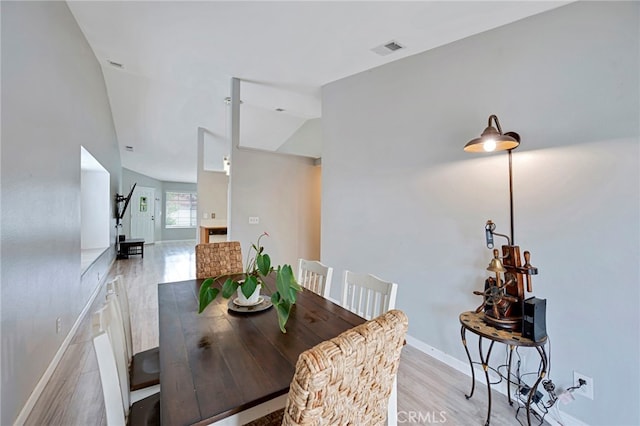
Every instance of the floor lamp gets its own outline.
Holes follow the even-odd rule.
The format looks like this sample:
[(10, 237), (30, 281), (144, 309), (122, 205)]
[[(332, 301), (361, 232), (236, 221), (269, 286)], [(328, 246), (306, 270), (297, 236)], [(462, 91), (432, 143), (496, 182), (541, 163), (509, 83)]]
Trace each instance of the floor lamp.
[[(485, 288), (483, 292), (474, 292), (483, 296), (484, 300), (477, 312), (485, 311), (485, 322), (496, 327), (516, 331), (522, 330), (523, 301), (525, 296), (524, 284), (526, 280), (527, 291), (532, 292), (531, 275), (537, 274), (538, 270), (530, 264), (530, 255), (529, 251), (524, 251), (524, 262), (521, 261), (520, 250), (519, 246), (515, 245), (514, 234), (513, 178), (512, 163), (512, 150), (518, 147), (520, 143), (520, 136), (514, 132), (503, 133), (497, 115), (490, 115), (487, 126), (479, 137), (468, 142), (464, 147), (464, 151), (474, 153), (484, 153), (507, 150), (509, 169), (510, 232), (510, 236), (503, 235), (495, 232), (495, 224), (489, 219), (485, 226), (485, 232), (487, 247), (493, 250), (493, 257), (487, 270), (496, 274), (485, 281)], [(502, 245), (502, 257), (497, 249), (493, 249), (493, 235), (501, 236), (507, 239), (507, 245)]]

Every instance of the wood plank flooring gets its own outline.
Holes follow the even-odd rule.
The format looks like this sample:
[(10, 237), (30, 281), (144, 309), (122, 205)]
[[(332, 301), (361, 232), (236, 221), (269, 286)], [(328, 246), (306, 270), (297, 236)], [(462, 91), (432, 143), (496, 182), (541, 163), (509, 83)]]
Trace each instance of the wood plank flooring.
[[(487, 389), (481, 384), (477, 384), (474, 398), (467, 400), (464, 396), (465, 392), (469, 392), (471, 381), (469, 377), (423, 353), (414, 347), (406, 346), (403, 351), (398, 377), (398, 402), (399, 424), (407, 425), (430, 424), (463, 425), (483, 425), (486, 420)], [(91, 339), (91, 314), (87, 314), (60, 363), (28, 418), (25, 424), (29, 426), (54, 425), (67, 426), (106, 425), (100, 380)], [(145, 259), (135, 256), (115, 262), (107, 279), (122, 274), (128, 289), (133, 328), (134, 351), (138, 352), (158, 345), (157, 283), (195, 278), (195, 241), (161, 243), (145, 246)], [(517, 424), (514, 407), (509, 406), (504, 396), (494, 391), (491, 424), (496, 426)], [(103, 288), (89, 312), (93, 312), (105, 301)], [(521, 409), (520, 422), (527, 424)], [(450, 338), (458, 340), (460, 336), (456, 335)]]

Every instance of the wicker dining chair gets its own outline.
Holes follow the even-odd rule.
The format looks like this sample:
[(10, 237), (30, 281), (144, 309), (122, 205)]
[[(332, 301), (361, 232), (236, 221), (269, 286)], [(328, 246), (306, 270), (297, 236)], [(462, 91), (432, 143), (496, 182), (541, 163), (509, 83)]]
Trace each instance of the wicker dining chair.
[(251, 426), (280, 424), (285, 425), (384, 425), (387, 421), (388, 409), (387, 405), (392, 391), (408, 326), (408, 320), (403, 311), (391, 310), (376, 318), (353, 328), (304, 352), (299, 356), (284, 410), (276, 412), (250, 423)]
[(387, 418), (387, 405), (399, 364), (400, 356), (408, 326), (407, 316), (401, 311), (393, 310), (343, 333), (337, 337), (322, 343), (300, 355), (284, 411), (283, 425), (314, 424), (342, 424), (375, 425), (384, 424)]
[(242, 256), (240, 243), (237, 241), (229, 242), (203, 243), (196, 245), (196, 278), (201, 279), (223, 275), (241, 273), (243, 272)]

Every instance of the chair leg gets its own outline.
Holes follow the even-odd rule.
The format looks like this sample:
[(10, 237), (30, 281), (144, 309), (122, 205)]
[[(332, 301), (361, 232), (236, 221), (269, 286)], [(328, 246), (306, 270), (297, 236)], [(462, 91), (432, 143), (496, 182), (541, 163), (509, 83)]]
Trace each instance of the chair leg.
[(388, 412), (386, 424), (388, 426), (397, 426), (398, 422), (397, 415), (397, 374), (394, 378), (391, 394), (389, 398), (388, 408)]

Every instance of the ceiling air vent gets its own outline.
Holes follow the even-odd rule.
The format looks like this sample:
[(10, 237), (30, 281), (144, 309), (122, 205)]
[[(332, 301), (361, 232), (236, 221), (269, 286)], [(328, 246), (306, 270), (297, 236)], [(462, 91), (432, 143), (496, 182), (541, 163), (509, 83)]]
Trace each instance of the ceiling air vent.
[(133, 146), (125, 146), (126, 151), (133, 152)]
[(374, 52), (382, 56), (386, 56), (387, 55), (395, 52), (404, 48), (406, 46), (404, 46), (397, 42), (393, 40), (389, 42), (375, 48), (371, 49)]
[(116, 62), (111, 60), (107, 60), (108, 63), (112, 66), (116, 68), (123, 69), (124, 67), (125, 66), (121, 63)]

